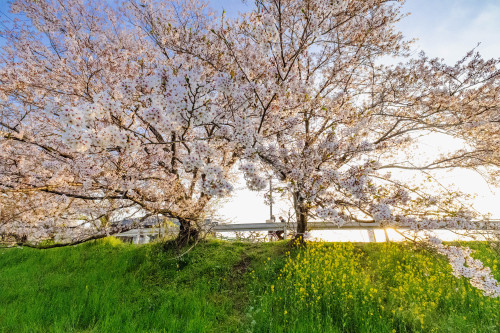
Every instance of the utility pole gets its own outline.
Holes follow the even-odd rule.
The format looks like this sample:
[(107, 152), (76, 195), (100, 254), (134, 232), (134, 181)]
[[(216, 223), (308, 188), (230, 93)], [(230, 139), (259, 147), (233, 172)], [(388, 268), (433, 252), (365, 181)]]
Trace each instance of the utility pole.
[(270, 210), (270, 221), (272, 222), (276, 222), (274, 221), (273, 220), (273, 213), (272, 209), (273, 205), (272, 196), (272, 176), (270, 176), (269, 181), (269, 185), (270, 187), (269, 192)]

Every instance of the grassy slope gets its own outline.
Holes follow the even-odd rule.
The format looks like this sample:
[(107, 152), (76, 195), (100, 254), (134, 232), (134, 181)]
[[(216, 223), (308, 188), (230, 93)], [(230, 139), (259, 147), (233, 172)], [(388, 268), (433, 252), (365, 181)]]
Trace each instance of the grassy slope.
[[(171, 250), (164, 251), (160, 244), (139, 246), (124, 244), (112, 238), (103, 241), (72, 247), (48, 250), (20, 249), (0, 249), (0, 332), (137, 332), (141, 331), (178, 332), (290, 331), (411, 332), (423, 331), (452, 332), (495, 332), (500, 325), (500, 299), (485, 298), (465, 281), (453, 277), (442, 258), (398, 244), (368, 244), (359, 246), (332, 244), (310, 247), (297, 258), (298, 253), (286, 254), (285, 243), (254, 244), (212, 241), (199, 245), (179, 260)], [(496, 278), (500, 280), (499, 254), (486, 245), (475, 243), (476, 255), (492, 267)]]

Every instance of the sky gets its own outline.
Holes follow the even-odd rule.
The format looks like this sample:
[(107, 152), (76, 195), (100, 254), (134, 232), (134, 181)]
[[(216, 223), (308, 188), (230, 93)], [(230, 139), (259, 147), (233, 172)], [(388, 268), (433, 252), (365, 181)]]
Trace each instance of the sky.
[[(451, 63), (456, 62), (468, 51), (480, 44), (477, 49), (485, 58), (500, 57), (500, 0), (407, 0), (401, 10), (412, 13), (403, 19), (397, 26), (408, 39), (418, 38), (413, 47), (415, 53), (423, 49), (429, 56), (442, 58)], [(264, 205), (262, 194), (244, 189), (244, 182), (240, 181), (236, 186), (237, 190), (232, 198), (220, 203), (219, 217), (225, 220), (239, 223), (250, 222), (256, 223), (263, 222), (269, 218), (269, 206)], [(477, 193), (476, 207), (482, 212), (491, 212), (493, 217), (500, 218), (500, 189), (490, 189), (485, 181), (478, 175), (472, 172), (465, 171), (461, 172), (445, 173), (440, 176), (440, 180), (445, 184), (454, 184), (465, 192)], [(228, 16), (235, 16), (240, 11), (248, 11), (254, 2), (250, 1), (242, 2), (238, 0), (212, 0), (208, 1), (213, 9), (220, 11), (225, 10)], [(0, 18), (8, 12), (8, 0), (0, 0)], [(276, 216), (283, 215), (283, 211), (289, 208), (284, 202), (273, 210)], [(423, 149), (433, 150), (434, 138), (422, 142)]]
[(8, 14), (9, 8), (9, 2), (11, 1), (5, 0), (0, 0), (0, 22), (7, 18), (5, 17), (10, 15)]

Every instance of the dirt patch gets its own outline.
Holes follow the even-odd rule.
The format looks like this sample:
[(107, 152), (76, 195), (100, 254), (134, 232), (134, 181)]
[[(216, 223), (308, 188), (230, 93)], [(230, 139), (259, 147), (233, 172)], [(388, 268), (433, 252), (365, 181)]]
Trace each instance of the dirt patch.
[(251, 261), (250, 257), (249, 257), (244, 254), (243, 255), (240, 261), (236, 263), (233, 267), (234, 277), (237, 277), (238, 275), (242, 275), (246, 273), (250, 265)]
[(230, 278), (227, 282), (232, 298), (234, 306), (234, 310), (237, 318), (246, 318), (245, 314), (248, 308), (250, 296), (248, 282), (249, 284), (249, 279), (246, 275), (251, 268), (251, 264), (252, 260), (247, 254), (243, 253), (241, 255), (241, 259), (233, 265), (232, 269), (232, 273)]

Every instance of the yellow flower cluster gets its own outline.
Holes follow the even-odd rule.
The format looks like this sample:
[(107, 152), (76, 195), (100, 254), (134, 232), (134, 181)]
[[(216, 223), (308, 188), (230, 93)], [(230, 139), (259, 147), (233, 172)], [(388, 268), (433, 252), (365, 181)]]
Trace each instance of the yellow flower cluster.
[[(285, 264), (279, 273), (276, 283), (271, 285), (269, 292), (275, 301), (273, 308), (281, 307), (281, 313), (289, 313), (283, 322), (290, 325), (289, 321), (305, 315), (309, 321), (331, 325), (335, 322), (359, 326), (354, 322), (354, 318), (361, 317), (361, 321), (372, 322), (376, 317), (380, 319), (380, 312), (382, 308), (382, 298), (379, 290), (370, 285), (370, 276), (363, 273), (362, 264), (362, 252), (350, 243), (341, 243), (331, 244), (319, 242), (309, 243), (306, 248), (287, 254)], [(337, 318), (330, 316), (330, 323), (324, 322), (325, 313), (342, 313), (347, 315)]]
[[(460, 329), (473, 326), (479, 322), (486, 327), (494, 327), (496, 323), (500, 323), (500, 299), (485, 298), (480, 291), (474, 288), (464, 279), (459, 279), (452, 275), (451, 268), (444, 257), (421, 249), (413, 249), (410, 245), (397, 243), (356, 245), (349, 243), (335, 243), (311, 242), (304, 248), (288, 252), (283, 266), (277, 275), (277, 280), (272, 282), (261, 302), (261, 309), (273, 314), (271, 323), (277, 327), (284, 325), (299, 331), (303, 329), (311, 329), (315, 331), (329, 331), (334, 327), (338, 327), (345, 331), (372, 332), (410, 331), (423, 332), (439, 332), (443, 318), (447, 319), (447, 325)], [(498, 259), (492, 256), (490, 260), (483, 258), (480, 259), (490, 266), (497, 275)]]

